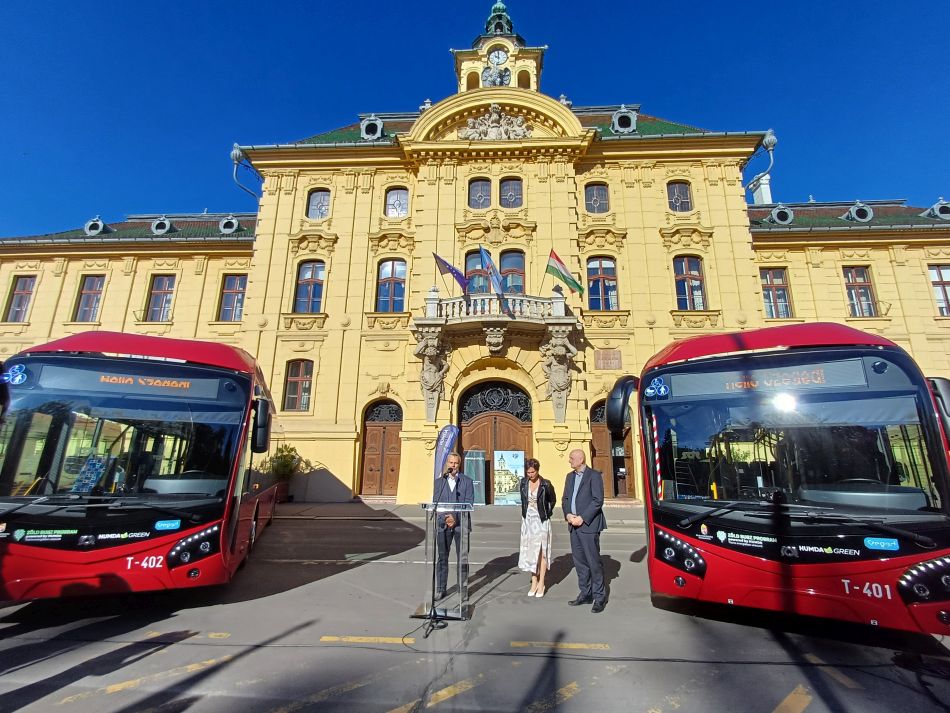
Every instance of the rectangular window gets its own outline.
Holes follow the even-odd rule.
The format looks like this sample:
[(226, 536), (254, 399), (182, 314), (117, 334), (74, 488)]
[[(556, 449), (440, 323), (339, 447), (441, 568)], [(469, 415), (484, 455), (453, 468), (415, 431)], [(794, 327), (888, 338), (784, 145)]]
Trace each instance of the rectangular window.
[(874, 317), (878, 316), (877, 304), (874, 295), (869, 268), (865, 267), (844, 267), (843, 269), (849, 306), (850, 317)]
[(930, 265), (929, 272), (940, 316), (950, 316), (950, 265)]
[(224, 275), (218, 321), (231, 322), (237, 322), (242, 320), (247, 277), (246, 275)]
[(793, 316), (790, 301), (790, 295), (785, 268), (760, 269), (760, 274), (766, 319), (788, 319)]
[(176, 277), (173, 275), (155, 275), (152, 279), (145, 322), (170, 322), (172, 302)]
[(73, 321), (80, 322), (96, 322), (104, 285), (105, 275), (87, 275), (82, 278)]
[(25, 322), (30, 302), (35, 285), (36, 276), (14, 276), (13, 286), (8, 305), (5, 322)]
[(285, 386), (284, 411), (308, 411), (312, 387), (313, 362), (308, 360), (296, 360), (287, 363), (287, 374)]

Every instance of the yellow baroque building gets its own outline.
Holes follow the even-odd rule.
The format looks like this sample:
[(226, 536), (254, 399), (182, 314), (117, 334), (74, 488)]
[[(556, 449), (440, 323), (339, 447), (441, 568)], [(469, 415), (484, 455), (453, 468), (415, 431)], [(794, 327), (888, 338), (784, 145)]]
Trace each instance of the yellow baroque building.
[(133, 216), (113, 226), (96, 217), (78, 231), (0, 239), (0, 284), (8, 286), (0, 330), (0, 355), (87, 328), (223, 341), (242, 346), (257, 357), (269, 379), (279, 413), (277, 439), (293, 444), (317, 469), (291, 485), (297, 500), (328, 501), (381, 497), (408, 504), (430, 498), (436, 437), (442, 426), (457, 424), (466, 467), (479, 480), (479, 499), (491, 503), (496, 485), (492, 466), (499, 451), (537, 458), (560, 492), (571, 448), (582, 448), (604, 474), (607, 497), (636, 498), (642, 493), (636, 434), (614, 440), (604, 425), (605, 397), (619, 375), (638, 372), (649, 357), (672, 340), (700, 334), (801, 321), (839, 321), (882, 334), (908, 349), (928, 374), (950, 376), (950, 204), (913, 208), (900, 201), (773, 204), (766, 176), (756, 182), (756, 202), (747, 205), (743, 168), (771, 137), (766, 131), (711, 132), (645, 115), (638, 105), (578, 107), (540, 92), (544, 48), (527, 46), (499, 1), (470, 49), (454, 51), (458, 93), (409, 113), (369, 113), (357, 123), (290, 144), (241, 146), (236, 154), (264, 178), (258, 214)]

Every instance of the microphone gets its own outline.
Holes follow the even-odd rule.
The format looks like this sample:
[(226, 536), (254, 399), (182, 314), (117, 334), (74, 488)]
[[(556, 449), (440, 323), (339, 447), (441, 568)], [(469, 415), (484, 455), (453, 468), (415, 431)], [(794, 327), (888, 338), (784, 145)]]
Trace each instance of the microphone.
[(454, 470), (455, 469), (450, 467), (443, 473), (441, 477), (444, 478), (448, 478), (449, 476), (453, 474)]

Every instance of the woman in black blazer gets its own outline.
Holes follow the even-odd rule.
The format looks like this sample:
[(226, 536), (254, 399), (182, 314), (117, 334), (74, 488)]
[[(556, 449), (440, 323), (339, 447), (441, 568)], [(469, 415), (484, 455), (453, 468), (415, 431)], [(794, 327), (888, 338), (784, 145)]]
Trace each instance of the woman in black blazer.
[(519, 563), (519, 569), (531, 573), (531, 587), (527, 595), (540, 598), (545, 594), (545, 574), (550, 567), (551, 557), (552, 533), (550, 520), (556, 501), (556, 495), (552, 484), (540, 476), (540, 462), (536, 459), (530, 458), (525, 461), (526, 473), (520, 484), (521, 505), (523, 521), (521, 531)]

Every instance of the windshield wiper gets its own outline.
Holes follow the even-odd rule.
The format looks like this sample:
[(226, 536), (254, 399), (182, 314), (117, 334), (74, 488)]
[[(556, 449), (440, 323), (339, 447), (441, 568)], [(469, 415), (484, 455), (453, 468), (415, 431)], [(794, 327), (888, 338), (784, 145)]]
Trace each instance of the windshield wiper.
[(21, 509), (37, 504), (41, 504), (47, 501), (50, 498), (47, 496), (43, 496), (27, 502), (20, 503), (0, 513), (0, 517), (6, 516)]
[[(117, 502), (108, 504), (109, 509), (119, 510), (124, 509), (148, 509), (168, 514), (195, 523), (201, 520), (199, 515), (185, 510), (161, 505), (146, 501), (136, 501), (130, 502), (121, 500)], [(211, 498), (204, 498), (202, 502), (220, 502), (221, 498), (213, 497)]]
[[(791, 513), (787, 511), (787, 505), (783, 505), (782, 508), (789, 517), (794, 520), (818, 523), (823, 522), (843, 522), (865, 526), (871, 529), (890, 534), (912, 541), (922, 547), (929, 549), (936, 547), (936, 542), (928, 536), (888, 524), (878, 520), (856, 517), (851, 515), (832, 513), (817, 513), (810, 509), (804, 512)], [(764, 517), (766, 513), (750, 513), (749, 517)]]
[(764, 507), (770, 506), (770, 503), (763, 501), (719, 501), (723, 504), (718, 504), (703, 512), (697, 513), (684, 518), (677, 523), (680, 528), (686, 528), (702, 520), (715, 516), (722, 515), (737, 511), (751, 511), (755, 512), (760, 510)]

